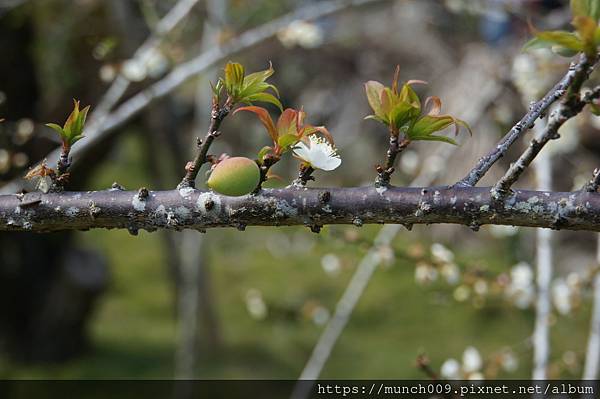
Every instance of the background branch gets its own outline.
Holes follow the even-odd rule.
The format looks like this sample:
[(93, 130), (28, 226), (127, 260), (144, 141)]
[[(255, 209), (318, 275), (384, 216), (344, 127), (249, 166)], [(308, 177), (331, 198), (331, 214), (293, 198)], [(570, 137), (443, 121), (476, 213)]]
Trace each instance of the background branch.
[(586, 104), (600, 96), (600, 87), (596, 87), (592, 92), (586, 93), (583, 99), (579, 99), (579, 91), (583, 82), (578, 80), (577, 85), (572, 85), (572, 90), (561, 103), (556, 111), (550, 116), (550, 120), (545, 128), (538, 137), (534, 138), (527, 149), (509, 169), (501, 179), (495, 184), (493, 189), (495, 197), (499, 198), (505, 195), (510, 191), (510, 187), (517, 181), (523, 172), (531, 163), (549, 141), (560, 137), (558, 131), (565, 122), (580, 113)]
[(567, 90), (576, 82), (580, 81), (582, 76), (589, 76), (593, 64), (585, 55), (581, 55), (579, 61), (570, 65), (569, 70), (561, 80), (539, 101), (533, 104), (527, 114), (515, 125), (511, 129), (500, 141), (497, 145), (490, 150), (487, 155), (479, 159), (475, 167), (461, 180), (456, 184), (464, 186), (475, 186), (491, 167), (507, 152), (510, 147), (522, 134), (533, 126), (538, 118), (543, 115), (550, 106), (566, 93)]

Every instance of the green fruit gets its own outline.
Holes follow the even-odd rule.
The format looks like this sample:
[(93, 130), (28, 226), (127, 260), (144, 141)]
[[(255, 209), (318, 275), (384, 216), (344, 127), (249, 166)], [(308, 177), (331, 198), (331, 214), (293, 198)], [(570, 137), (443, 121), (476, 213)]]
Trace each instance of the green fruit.
[(260, 172), (258, 166), (255, 161), (244, 157), (232, 157), (219, 162), (212, 172), (207, 182), (208, 187), (219, 193), (230, 196), (240, 196), (251, 193), (258, 186), (260, 179)]

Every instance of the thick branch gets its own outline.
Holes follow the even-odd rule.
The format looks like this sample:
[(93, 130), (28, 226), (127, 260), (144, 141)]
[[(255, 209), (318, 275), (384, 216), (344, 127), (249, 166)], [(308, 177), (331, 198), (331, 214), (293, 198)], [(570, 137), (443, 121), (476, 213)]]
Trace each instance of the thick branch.
[(139, 229), (154, 230), (161, 228), (179, 229), (188, 228), (201, 230), (216, 227), (303, 225), (314, 227), (330, 224), (397, 223), (408, 226), (415, 224), (450, 223), (467, 225), (476, 230), (482, 224), (514, 225), (560, 229), (600, 231), (600, 194), (582, 191), (567, 192), (516, 191), (503, 201), (492, 200), (489, 188), (448, 187), (428, 188), (390, 188), (382, 192), (374, 187), (353, 188), (315, 188), (262, 190), (260, 194), (241, 197), (228, 197), (189, 188), (180, 190), (149, 192), (143, 188), (140, 192), (113, 190), (88, 192), (40, 193), (0, 196), (0, 230), (45, 232), (63, 230), (102, 228), (127, 228), (134, 233)]
[(528, 113), (515, 125), (511, 129), (489, 153), (481, 158), (476, 165), (457, 185), (464, 186), (475, 186), (487, 172), (508, 150), (513, 143), (525, 132), (532, 127), (537, 119), (544, 114), (550, 106), (566, 93), (569, 88), (573, 85), (582, 83), (590, 74), (593, 64), (583, 53), (577, 63), (572, 63), (566, 75), (539, 101), (532, 105)]

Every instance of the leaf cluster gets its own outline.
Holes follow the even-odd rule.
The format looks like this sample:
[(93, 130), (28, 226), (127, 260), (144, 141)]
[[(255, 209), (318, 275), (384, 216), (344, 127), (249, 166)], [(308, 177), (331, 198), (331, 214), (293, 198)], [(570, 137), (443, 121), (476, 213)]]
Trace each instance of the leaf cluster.
[[(440, 115), (441, 107), (441, 100), (434, 96), (427, 98), (423, 107), (419, 96), (411, 86), (418, 83), (425, 84), (426, 82), (418, 80), (411, 80), (405, 83), (399, 88), (398, 82), (399, 72), (398, 66), (391, 87), (387, 87), (376, 81), (368, 81), (365, 85), (367, 99), (374, 113), (364, 119), (373, 119), (387, 125), (391, 133), (397, 137), (401, 132), (408, 141), (438, 141), (457, 145), (456, 141), (448, 137), (433, 134), (451, 126), (455, 127), (456, 135), (462, 125), (471, 133), (467, 123), (450, 115)], [(423, 114), (424, 109), (429, 108), (428, 112)]]
[(83, 132), (85, 123), (90, 106), (87, 106), (81, 110), (79, 101), (73, 100), (74, 104), (73, 110), (62, 127), (54, 123), (48, 123), (45, 125), (56, 131), (61, 138), (65, 146), (69, 147), (79, 140), (84, 137)]
[(531, 27), (535, 37), (525, 44), (524, 50), (540, 48), (549, 48), (557, 54), (570, 57), (580, 52), (582, 52), (591, 57), (596, 57), (597, 49), (600, 44), (600, 28), (598, 24), (600, 17), (600, 0), (571, 0), (570, 5), (573, 18), (571, 23), (575, 29), (573, 32), (563, 30), (547, 31), (538, 31)]
[[(283, 111), (282, 105), (278, 98), (279, 96), (278, 89), (272, 84), (265, 81), (274, 73), (271, 63), (268, 69), (246, 75), (244, 66), (230, 61), (226, 65), (224, 69), (224, 77), (220, 78), (213, 88), (214, 97), (218, 103), (223, 88), (233, 104), (240, 103), (251, 105), (255, 102), (264, 102), (273, 104)], [(276, 95), (267, 92), (270, 88)]]

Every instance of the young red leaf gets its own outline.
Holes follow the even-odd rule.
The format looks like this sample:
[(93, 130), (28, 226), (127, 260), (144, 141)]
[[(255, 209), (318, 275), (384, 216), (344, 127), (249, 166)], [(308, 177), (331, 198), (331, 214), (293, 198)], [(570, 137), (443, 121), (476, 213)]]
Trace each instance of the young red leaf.
[(276, 143), (278, 138), (278, 133), (273, 122), (271, 117), (267, 110), (261, 107), (255, 106), (249, 106), (245, 107), (242, 107), (235, 110), (233, 114), (235, 114), (240, 111), (246, 111), (251, 112), (257, 115), (259, 119), (263, 124), (272, 140)]

